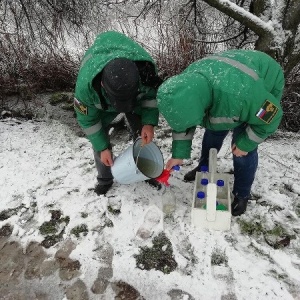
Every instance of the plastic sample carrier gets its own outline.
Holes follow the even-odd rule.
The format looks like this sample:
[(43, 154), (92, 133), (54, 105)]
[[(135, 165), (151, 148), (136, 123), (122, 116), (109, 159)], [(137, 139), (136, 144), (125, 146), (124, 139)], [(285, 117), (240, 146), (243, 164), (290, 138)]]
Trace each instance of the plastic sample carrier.
[(231, 222), (231, 197), (229, 181), (230, 181), (230, 174), (216, 173), (216, 167), (217, 149), (210, 149), (209, 162), (209, 168), (202, 168), (201, 172), (196, 173), (193, 197), (193, 201), (191, 215), (191, 224), (198, 228), (204, 228), (218, 230), (230, 230)]

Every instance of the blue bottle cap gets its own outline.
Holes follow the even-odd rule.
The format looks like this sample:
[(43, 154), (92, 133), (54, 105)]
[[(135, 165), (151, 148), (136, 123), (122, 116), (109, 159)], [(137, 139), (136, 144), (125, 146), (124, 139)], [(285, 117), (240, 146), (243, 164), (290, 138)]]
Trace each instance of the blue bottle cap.
[(208, 166), (201, 166), (200, 168), (200, 172), (208, 172)]
[(201, 191), (200, 191), (198, 192), (197, 193), (197, 198), (204, 199), (205, 197), (205, 192)]
[(224, 180), (217, 180), (217, 186), (219, 187), (223, 187), (224, 185)]
[(206, 178), (202, 178), (200, 182), (202, 186), (203, 185), (207, 185), (208, 183), (208, 179)]
[(178, 165), (176, 165), (171, 168), (174, 170), (179, 171), (180, 170), (180, 166)]

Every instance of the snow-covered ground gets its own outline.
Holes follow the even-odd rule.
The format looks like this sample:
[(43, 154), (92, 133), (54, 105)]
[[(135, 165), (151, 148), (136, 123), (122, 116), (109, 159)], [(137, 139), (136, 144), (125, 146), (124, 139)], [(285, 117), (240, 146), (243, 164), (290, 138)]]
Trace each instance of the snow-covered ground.
[[(86, 285), (90, 299), (115, 299), (113, 290), (108, 288), (101, 294), (92, 293), (91, 288), (105, 259), (97, 249), (112, 249), (111, 261), (112, 275), (108, 277), (109, 282), (124, 281), (139, 291), (140, 299), (152, 300), (163, 299), (194, 299), (198, 300), (221, 299), (300, 299), (300, 149), (300, 134), (279, 132), (259, 146), (259, 166), (253, 189), (253, 198), (249, 203), (247, 212), (240, 217), (232, 218), (230, 231), (216, 231), (192, 227), (190, 218), (194, 184), (183, 182), (183, 175), (196, 165), (204, 130), (199, 128), (194, 139), (192, 157), (178, 172), (173, 172), (170, 182), (176, 193), (177, 207), (173, 217), (161, 219), (162, 215), (160, 209), (161, 193), (143, 182), (126, 185), (115, 183), (106, 196), (98, 196), (93, 192), (96, 176), (91, 146), (88, 140), (77, 136), (67, 127), (55, 121), (18, 121), (12, 118), (0, 121), (0, 211), (1, 215), (0, 228), (10, 223), (13, 228), (10, 240), (17, 241), (25, 247), (32, 241), (42, 243), (45, 237), (39, 229), (42, 224), (51, 220), (51, 211), (61, 211), (60, 219), (68, 217), (68, 221), (61, 222), (58, 231), (63, 239), (45, 250), (49, 256), (54, 255), (64, 241), (71, 240), (75, 246), (69, 257), (80, 262), (81, 279)], [(141, 264), (137, 265), (136, 255), (140, 255), (143, 247), (153, 247), (153, 241), (162, 231), (172, 245), (173, 256), (178, 266), (170, 273), (153, 269), (147, 270)], [(160, 148), (166, 161), (169, 156), (171, 145), (170, 129), (162, 120), (156, 131), (155, 142)], [(232, 157), (230, 151), (230, 136), (227, 137), (218, 157), (218, 172), (229, 172), (232, 168)], [(114, 155), (122, 153), (130, 144), (122, 142), (114, 146)], [(58, 286), (52, 286), (52, 299), (62, 299)], [(150, 237), (142, 238), (137, 234), (140, 228), (149, 229)], [(76, 236), (73, 229), (80, 225), (84, 232)], [(42, 281), (35, 283), (42, 285)]]

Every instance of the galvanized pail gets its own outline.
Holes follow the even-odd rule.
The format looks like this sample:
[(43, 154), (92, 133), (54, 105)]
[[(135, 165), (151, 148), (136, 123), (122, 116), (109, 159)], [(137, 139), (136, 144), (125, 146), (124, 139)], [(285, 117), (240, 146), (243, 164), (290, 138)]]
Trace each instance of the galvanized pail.
[(162, 174), (164, 166), (163, 156), (160, 150), (154, 142), (151, 142), (143, 146), (142, 146), (142, 139), (138, 138), (137, 140), (115, 159), (111, 171), (113, 176), (116, 181), (122, 184), (129, 184), (137, 182), (146, 180), (152, 178), (156, 178)]

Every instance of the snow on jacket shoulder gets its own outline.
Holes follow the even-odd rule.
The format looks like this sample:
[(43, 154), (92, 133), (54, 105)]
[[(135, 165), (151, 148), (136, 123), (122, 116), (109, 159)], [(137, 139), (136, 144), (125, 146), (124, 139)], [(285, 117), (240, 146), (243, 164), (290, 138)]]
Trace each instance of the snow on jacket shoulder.
[[(193, 63), (181, 74), (170, 79), (160, 86), (158, 93), (158, 106), (160, 111), (165, 117), (172, 128), (177, 132), (184, 132), (189, 128), (199, 125), (212, 130), (230, 130), (244, 123), (248, 124), (246, 130), (238, 136), (236, 143), (241, 150), (249, 152), (278, 128), (282, 115), (280, 103), (284, 85), (284, 79), (282, 70), (279, 64), (265, 53), (252, 50), (229, 50), (200, 60)], [(191, 145), (177, 134), (173, 142), (173, 157), (180, 158), (189, 158)]]
[[(77, 116), (78, 123), (83, 129), (96, 151), (101, 151), (105, 149), (110, 145), (104, 129), (118, 114), (109, 104), (109, 100), (104, 96), (98, 94), (93, 85), (93, 80), (98, 78), (106, 64), (110, 61), (116, 58), (126, 58), (138, 62), (144, 62), (153, 65), (154, 72), (157, 74), (157, 68), (155, 63), (150, 54), (137, 43), (123, 34), (113, 31), (108, 31), (97, 36), (93, 44), (86, 52), (82, 60), (76, 83), (74, 105)], [(134, 111), (142, 116), (142, 123), (145, 124), (157, 125), (158, 121), (158, 110), (156, 106), (156, 88), (144, 85), (141, 81), (140, 88), (140, 93), (137, 100), (137, 104)], [(103, 101), (108, 105), (108, 109), (103, 106)]]

